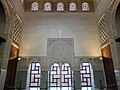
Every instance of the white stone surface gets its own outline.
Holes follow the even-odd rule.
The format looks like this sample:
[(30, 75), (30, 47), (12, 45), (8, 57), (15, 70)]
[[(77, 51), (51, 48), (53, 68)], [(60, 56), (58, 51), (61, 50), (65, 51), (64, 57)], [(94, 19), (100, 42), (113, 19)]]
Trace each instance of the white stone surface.
[(40, 13), (26, 12), (25, 15), (24, 27), (22, 37), (20, 49), (20, 56), (46, 56), (47, 52), (47, 38), (58, 38), (58, 34), (59, 30), (62, 30), (63, 33), (64, 31), (63, 38), (73, 38), (74, 40), (74, 50), (75, 56), (100, 56), (100, 51), (98, 37), (96, 21), (96, 17), (94, 13)]
[(6, 75), (6, 70), (2, 69), (1, 70), (0, 81), (1, 81), (0, 84), (0, 90), (3, 90), (5, 81)]
[(112, 2), (116, 0), (100, 0), (98, 5), (96, 9), (97, 20), (98, 18), (98, 21), (101, 17), (102, 16), (105, 14), (107, 7), (108, 9), (111, 3)]

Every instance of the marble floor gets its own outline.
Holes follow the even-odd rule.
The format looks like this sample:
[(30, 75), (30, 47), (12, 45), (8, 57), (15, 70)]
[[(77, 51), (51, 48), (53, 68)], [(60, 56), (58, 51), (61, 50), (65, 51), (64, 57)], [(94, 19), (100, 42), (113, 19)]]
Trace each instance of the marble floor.
[[(58, 87), (51, 87), (46, 90), (75, 90), (73, 88), (69, 87), (60, 87), (62, 88)], [(82, 87), (81, 90), (113, 90), (111, 89), (100, 89), (92, 87)], [(40, 88), (28, 88), (30, 89), (25, 89), (28, 90), (40, 90)], [(78, 89), (77, 88), (77, 90), (78, 90)]]

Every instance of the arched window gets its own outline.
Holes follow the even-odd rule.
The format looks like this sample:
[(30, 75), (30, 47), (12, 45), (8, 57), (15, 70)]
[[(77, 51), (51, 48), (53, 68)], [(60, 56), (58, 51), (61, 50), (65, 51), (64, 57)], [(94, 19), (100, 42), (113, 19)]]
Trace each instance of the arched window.
[(70, 3), (69, 6), (69, 10), (72, 11), (76, 11), (76, 3)]
[(81, 86), (84, 87), (92, 86), (91, 75), (91, 64), (88, 62), (84, 62), (82, 63), (81, 64), (81, 68), (80, 66), (81, 70)]
[(51, 11), (51, 3), (47, 2), (44, 4), (44, 10), (47, 11)]
[(85, 2), (83, 3), (82, 4), (82, 11), (89, 11), (89, 4)]
[(31, 10), (34, 11), (38, 11), (39, 4), (37, 2), (33, 2), (31, 5)]
[(64, 11), (64, 4), (62, 3), (57, 3), (57, 11)]
[(37, 62), (32, 62), (30, 66), (30, 85), (28, 86), (33, 87), (40, 87), (40, 82), (41, 72), (41, 68), (39, 63)]
[(50, 87), (61, 87), (59, 86), (66, 87), (71, 87), (72, 86), (72, 82), (73, 78), (72, 80), (73, 76), (73, 73), (70, 68), (70, 65), (68, 63), (64, 63), (64, 64), (61, 63), (57, 64), (59, 63), (55, 63), (51, 65), (51, 70), (49, 74), (49, 83)]
[(60, 86), (60, 69), (59, 64), (55, 63), (54, 64), (53, 63), (51, 67), (50, 78), (50, 86), (53, 86), (51, 87), (56, 86)]
[(70, 67), (71, 66), (67, 63), (63, 63), (65, 64), (62, 64), (61, 75), (61, 86), (72, 86), (72, 73)]

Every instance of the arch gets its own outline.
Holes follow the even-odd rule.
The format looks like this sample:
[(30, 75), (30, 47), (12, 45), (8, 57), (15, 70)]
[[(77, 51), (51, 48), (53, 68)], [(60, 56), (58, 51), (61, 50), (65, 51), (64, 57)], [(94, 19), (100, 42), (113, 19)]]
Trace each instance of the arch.
[(63, 87), (71, 87), (72, 86), (72, 82), (73, 78), (72, 80), (73, 76), (73, 72), (71, 70), (69, 63), (65, 63), (59, 62), (59, 65), (58, 63), (54, 63), (51, 65), (51, 69), (49, 75), (49, 86), (52, 87), (58, 87), (62, 86)]
[(44, 10), (47, 11), (51, 11), (51, 3), (50, 2), (46, 2), (44, 5)]
[(49, 82), (49, 86), (56, 87), (56, 86), (59, 87), (60, 85), (60, 67), (58, 63), (53, 63), (51, 66), (50, 74), (49, 75), (49, 80), (50, 78)]
[(119, 31), (120, 25), (120, 3), (119, 3), (116, 10), (115, 19), (115, 24), (117, 37), (120, 37), (120, 29)]
[(58, 3), (57, 4), (57, 11), (64, 11), (64, 4), (60, 2)]
[(4, 9), (2, 3), (0, 1), (0, 19), (1, 17), (0, 22), (0, 34), (3, 35), (5, 30), (6, 22), (6, 18)]
[(90, 64), (89, 62), (82, 62), (81, 65), (81, 86), (83, 87), (87, 86), (86, 87), (90, 86), (91, 88), (92, 85), (91, 78), (91, 74), (90, 67), (91, 69)]
[(83, 58), (80, 64), (80, 67), (81, 71), (80, 69), (81, 73), (80, 71), (81, 77), (81, 85), (82, 87), (86, 87), (91, 86), (89, 87), (94, 86), (94, 79), (92, 67), (91, 60), (89, 59)]
[(33, 2), (31, 5), (31, 10), (34, 11), (38, 11), (39, 6), (38, 2)]
[(29, 65), (33, 62), (39, 62), (40, 64), (40, 60), (37, 58), (31, 58), (27, 60), (29, 61), (27, 65), (29, 69)]
[(111, 25), (112, 29), (110, 29), (111, 36), (114, 38), (115, 38), (119, 37), (117, 36), (117, 32), (115, 20), (116, 14), (117, 9), (120, 2), (119, 0), (114, 0), (106, 11), (107, 11), (107, 12), (110, 22), (112, 21)]
[(89, 11), (89, 3), (85, 2), (83, 2), (82, 5), (82, 11)]
[(76, 3), (70, 3), (69, 6), (69, 10), (72, 11), (76, 11), (77, 10), (76, 5)]
[(72, 72), (69, 64), (68, 63), (64, 63), (63, 65), (62, 63), (61, 72), (61, 83), (62, 81), (61, 86), (65, 87), (63, 86), (72, 86), (72, 84), (73, 72)]
[(32, 87), (36, 87), (34, 88), (40, 87), (41, 73), (41, 67), (40, 63), (36, 61), (32, 61), (29, 65), (29, 68), (27, 74), (27, 88)]
[[(10, 14), (9, 9), (7, 5), (5, 0), (1, 0), (0, 3), (2, 7), (0, 8), (3, 8), (5, 17), (5, 24), (4, 33), (7, 34), (8, 33), (9, 23)], [(1, 9), (0, 11), (1, 13)]]
[(82, 58), (80, 63), (87, 62), (92, 64), (91, 61), (91, 59), (89, 58)]

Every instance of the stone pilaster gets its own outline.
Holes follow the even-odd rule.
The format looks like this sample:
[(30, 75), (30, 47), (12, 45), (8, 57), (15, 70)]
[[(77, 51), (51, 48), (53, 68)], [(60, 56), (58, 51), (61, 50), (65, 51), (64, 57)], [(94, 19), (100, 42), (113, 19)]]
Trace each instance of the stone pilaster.
[(74, 70), (73, 75), (74, 81), (73, 79), (74, 90), (80, 90), (81, 86), (80, 81), (81, 80), (80, 77), (80, 71), (75, 71)]
[(98, 88), (102, 88), (101, 89), (105, 87), (105, 81), (104, 74), (103, 70), (93, 70), (94, 76), (94, 86)]
[(25, 89), (26, 87), (27, 75), (27, 71), (17, 71), (16, 76), (16, 78), (15, 87)]
[(40, 85), (41, 83), (40, 90), (47, 90), (48, 86), (48, 71), (41, 71), (41, 81)]

